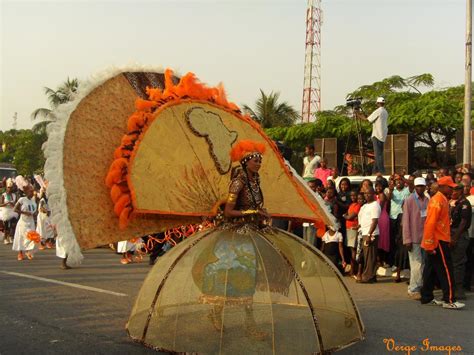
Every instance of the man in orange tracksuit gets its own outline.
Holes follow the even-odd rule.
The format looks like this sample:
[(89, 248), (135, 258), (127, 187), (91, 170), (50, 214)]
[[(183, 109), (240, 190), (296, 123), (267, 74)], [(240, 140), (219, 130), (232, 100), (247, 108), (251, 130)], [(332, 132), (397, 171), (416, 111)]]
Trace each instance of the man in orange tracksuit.
[[(439, 190), (431, 199), (428, 205), (426, 219), (421, 247), (425, 250), (426, 254), (425, 263), (423, 271), (423, 285), (421, 291), (421, 304), (428, 304), (439, 305), (449, 309), (459, 309), (465, 307), (464, 303), (456, 302), (454, 292), (455, 288), (453, 274), (453, 267), (449, 245), (451, 241), (450, 230), (450, 219), (449, 202), (453, 189), (456, 185), (450, 176), (443, 176), (438, 181)], [(443, 293), (443, 297), (442, 301), (436, 300), (433, 294), (436, 278), (439, 280)]]

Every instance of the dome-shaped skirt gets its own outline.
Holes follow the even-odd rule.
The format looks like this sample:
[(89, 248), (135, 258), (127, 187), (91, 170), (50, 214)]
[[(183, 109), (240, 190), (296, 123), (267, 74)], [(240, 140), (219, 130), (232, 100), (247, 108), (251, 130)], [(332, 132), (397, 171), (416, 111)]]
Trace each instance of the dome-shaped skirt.
[(303, 354), (331, 352), (364, 339), (364, 329), (358, 310), (339, 272), (324, 255), (298, 237), (278, 229), (264, 232), (250, 229), (243, 233), (234, 229), (223, 229), (218, 227), (197, 234), (183, 241), (159, 259), (147, 277), (138, 296), (127, 326), (128, 333), (134, 340), (154, 349), (171, 352), (196, 353), (228, 353), (243, 354), (256, 353)]

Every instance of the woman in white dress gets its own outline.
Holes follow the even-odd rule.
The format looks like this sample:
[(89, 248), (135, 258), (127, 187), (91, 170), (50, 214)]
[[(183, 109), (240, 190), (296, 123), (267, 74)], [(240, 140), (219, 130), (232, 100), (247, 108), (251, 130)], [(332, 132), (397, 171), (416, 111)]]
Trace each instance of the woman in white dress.
[(14, 207), (17, 201), (17, 194), (13, 192), (13, 181), (9, 180), (6, 185), (6, 191), (1, 195), (0, 200), (0, 217), (4, 224), (4, 244), (11, 244), (13, 241), (13, 237), (18, 217), (18, 214), (14, 211)]
[(35, 216), (37, 212), (37, 204), (34, 195), (34, 191), (32, 185), (27, 185), (24, 189), (25, 196), (19, 199), (15, 206), (15, 210), (20, 216), (16, 227), (15, 232), (12, 250), (18, 251), (17, 259), (20, 261), (24, 259), (23, 253), (25, 253), (26, 257), (31, 260), (36, 246), (35, 242), (28, 239), (26, 234), (30, 231), (35, 231)]
[(40, 249), (44, 249), (45, 246), (51, 248), (54, 240), (55, 234), (55, 230), (50, 218), (50, 211), (47, 202), (46, 196), (43, 190), (41, 192), (41, 198), (39, 202), (38, 207), (37, 226), (36, 230), (41, 237), (41, 244)]

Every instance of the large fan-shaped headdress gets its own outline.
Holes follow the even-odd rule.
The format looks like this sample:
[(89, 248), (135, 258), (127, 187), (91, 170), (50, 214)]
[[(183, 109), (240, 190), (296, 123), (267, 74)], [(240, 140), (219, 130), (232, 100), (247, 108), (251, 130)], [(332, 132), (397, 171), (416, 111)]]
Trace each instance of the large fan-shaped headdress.
[(266, 207), (273, 217), (313, 221), (319, 228), (336, 223), (320, 197), (307, 188), (306, 184), (282, 159), (275, 144), (266, 136), (260, 126), (248, 116), (242, 114), (236, 105), (228, 101), (222, 86), (210, 87), (200, 82), (193, 73), (189, 73), (178, 79), (171, 70), (141, 69), (118, 70), (96, 78), (82, 86), (75, 100), (59, 107), (55, 114), (59, 119), (49, 126), (49, 137), (44, 149), (47, 159), (45, 169), (46, 177), (49, 181), (48, 194), (54, 221), (58, 227), (58, 234), (69, 255), (68, 262), (78, 262), (81, 257), (80, 250), (148, 234), (199, 221), (204, 217), (216, 215), (216, 209), (226, 198), (233, 158), (229, 155), (230, 150), (241, 158), (246, 148), (235, 143), (243, 141), (256, 141), (255, 152), (266, 153), (260, 173), (261, 184), (265, 194)]

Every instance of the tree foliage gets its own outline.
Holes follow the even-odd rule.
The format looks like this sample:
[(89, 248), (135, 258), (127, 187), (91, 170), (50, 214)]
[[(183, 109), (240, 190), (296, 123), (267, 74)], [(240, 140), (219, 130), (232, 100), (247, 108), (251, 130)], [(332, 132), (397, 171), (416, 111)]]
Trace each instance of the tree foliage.
[(290, 105), (286, 102), (279, 102), (279, 98), (280, 94), (276, 92), (272, 92), (268, 95), (261, 90), (260, 89), (261, 96), (255, 103), (255, 108), (253, 109), (247, 105), (243, 105), (243, 111), (251, 116), (251, 118), (259, 123), (264, 128), (287, 126), (294, 124), (300, 117), (297, 111)]
[[(412, 135), (416, 143), (428, 146), (431, 153), (430, 160), (441, 164), (446, 163), (448, 154), (451, 149), (457, 130), (463, 127), (463, 115), (464, 85), (444, 89), (432, 90), (434, 80), (432, 74), (423, 74), (406, 78), (396, 75), (371, 84), (362, 86), (348, 94), (347, 98), (362, 98), (362, 110), (368, 114), (376, 108), (375, 101), (378, 96), (385, 97), (387, 109), (389, 113), (389, 134), (407, 133)], [(305, 145), (313, 142), (315, 138), (324, 138), (335, 137), (349, 143), (349, 147), (355, 147), (356, 141), (355, 121), (351, 118), (351, 110), (344, 105), (340, 105), (329, 111), (318, 112), (315, 123), (304, 124), (288, 127), (269, 128), (265, 131), (271, 138), (282, 141), (292, 148), (301, 151)], [(370, 147), (369, 140), (372, 125), (364, 120), (361, 124), (363, 143)], [(438, 154), (439, 146), (444, 145), (447, 153), (444, 157)]]
[[(68, 79), (63, 83), (55, 90), (48, 87), (44, 87), (44, 92), (48, 99), (51, 108), (38, 108), (32, 112), (31, 117), (33, 120), (43, 118), (41, 119), (45, 120), (36, 125), (38, 125), (44, 122), (49, 122), (55, 119), (53, 112), (59, 105), (63, 104), (72, 100), (78, 89), (79, 83), (78, 79)], [(38, 127), (33, 127), (35, 131), (39, 131), (44, 130), (47, 124), (43, 124)]]
[(46, 132), (38, 133), (31, 130), (10, 130), (4, 132), (0, 131), (0, 143), (5, 149), (0, 151), (0, 162), (9, 163), (13, 164), (17, 170), (19, 174), (26, 175), (30, 175), (34, 173), (42, 173), (45, 161), (42, 149), (41, 150), (43, 144), (47, 139)]

